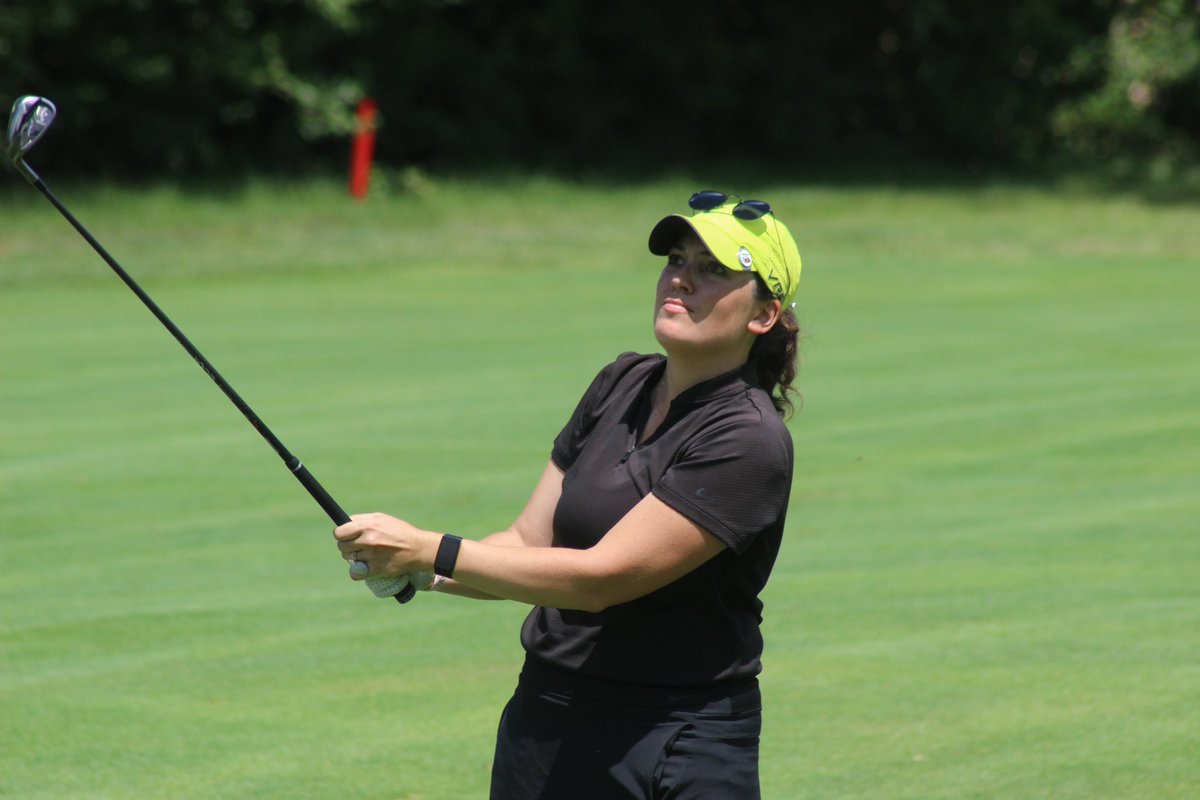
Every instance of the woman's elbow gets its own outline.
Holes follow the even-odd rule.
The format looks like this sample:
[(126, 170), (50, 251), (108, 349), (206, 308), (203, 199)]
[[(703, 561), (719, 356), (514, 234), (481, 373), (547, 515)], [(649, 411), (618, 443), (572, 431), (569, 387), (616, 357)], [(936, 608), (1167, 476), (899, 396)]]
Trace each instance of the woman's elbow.
[(603, 591), (586, 591), (579, 594), (575, 603), (576, 609), (591, 613), (600, 613), (614, 606), (628, 601)]
[(557, 600), (553, 605), (562, 610), (584, 611), (590, 613), (600, 613), (618, 602), (602, 580), (577, 579), (568, 586), (562, 587)]
[(614, 606), (632, 601), (649, 592), (638, 589), (636, 584), (617, 574), (606, 574), (584, 582), (578, 588), (575, 598), (581, 610), (593, 613), (600, 613)]
[(644, 582), (629, 565), (602, 556), (593, 549), (588, 551), (573, 579), (567, 602), (572, 609), (595, 613), (599, 613), (613, 607), (636, 599), (652, 591), (653, 587), (648, 589), (643, 586)]

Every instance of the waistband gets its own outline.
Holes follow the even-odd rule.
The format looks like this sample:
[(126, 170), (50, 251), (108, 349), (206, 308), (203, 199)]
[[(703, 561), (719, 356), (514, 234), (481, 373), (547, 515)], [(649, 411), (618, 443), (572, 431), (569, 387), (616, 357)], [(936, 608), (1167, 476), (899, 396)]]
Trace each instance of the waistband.
[(761, 709), (761, 695), (757, 679), (719, 683), (704, 687), (671, 687), (634, 684), (607, 680), (584, 675), (547, 664), (527, 655), (520, 676), (521, 684), (536, 691), (549, 691), (581, 699), (623, 705), (667, 709), (707, 710), (716, 713), (740, 714)]

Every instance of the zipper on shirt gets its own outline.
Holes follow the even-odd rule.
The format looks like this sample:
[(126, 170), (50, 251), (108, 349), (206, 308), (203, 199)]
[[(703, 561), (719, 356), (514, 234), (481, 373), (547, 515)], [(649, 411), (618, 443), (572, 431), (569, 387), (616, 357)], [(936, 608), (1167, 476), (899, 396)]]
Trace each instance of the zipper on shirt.
[[(649, 406), (652, 393), (647, 392), (639, 401), (643, 407), (639, 409), (640, 425), (635, 425), (630, 434), (628, 448), (619, 461), (619, 465), (624, 465), (640, 447), (645, 442), (639, 443), (638, 438), (647, 423), (651, 413)], [(660, 423), (655, 434), (666, 425), (668, 420), (671, 416), (672, 409), (670, 407), (666, 416)]]

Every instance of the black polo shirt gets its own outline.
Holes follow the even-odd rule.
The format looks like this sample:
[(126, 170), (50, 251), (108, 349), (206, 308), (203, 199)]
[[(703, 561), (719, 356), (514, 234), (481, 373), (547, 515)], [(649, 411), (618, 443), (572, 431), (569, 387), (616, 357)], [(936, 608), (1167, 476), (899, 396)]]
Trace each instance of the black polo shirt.
[(522, 642), (530, 657), (595, 678), (647, 685), (693, 687), (752, 678), (761, 671), (761, 593), (780, 547), (791, 482), (793, 458), (791, 437), (766, 393), (751, 383), (746, 369), (738, 369), (699, 384), (677, 396), (660, 428), (638, 446), (637, 438), (649, 415), (651, 391), (665, 371), (665, 356), (625, 353), (598, 374), (554, 444), (551, 458), (564, 472), (562, 495), (554, 514), (554, 546), (584, 549), (595, 544), (649, 492), (720, 539), (728, 548), (686, 576), (644, 597), (597, 612), (534, 607), (522, 627)]

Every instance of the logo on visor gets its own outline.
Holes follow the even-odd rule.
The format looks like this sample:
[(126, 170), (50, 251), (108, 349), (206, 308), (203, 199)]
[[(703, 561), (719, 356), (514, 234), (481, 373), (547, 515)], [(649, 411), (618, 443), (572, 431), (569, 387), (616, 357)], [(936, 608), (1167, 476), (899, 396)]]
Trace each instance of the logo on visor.
[(751, 270), (753, 266), (753, 257), (747, 248), (741, 247), (738, 251), (738, 259), (744, 270)]

